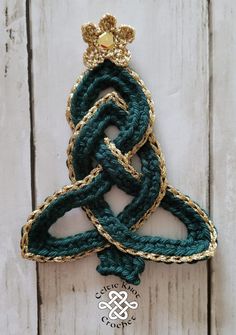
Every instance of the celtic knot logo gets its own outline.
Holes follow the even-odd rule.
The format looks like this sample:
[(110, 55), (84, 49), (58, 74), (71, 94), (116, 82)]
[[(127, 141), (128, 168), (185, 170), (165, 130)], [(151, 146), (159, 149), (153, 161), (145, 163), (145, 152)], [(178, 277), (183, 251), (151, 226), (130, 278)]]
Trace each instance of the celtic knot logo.
[(109, 294), (110, 301), (109, 302), (101, 301), (99, 304), (99, 308), (102, 309), (106, 309), (108, 308), (110, 310), (109, 315), (110, 320), (114, 320), (118, 319), (123, 320), (127, 319), (128, 315), (127, 311), (129, 307), (131, 309), (135, 309), (138, 307), (138, 303), (134, 301), (130, 302), (127, 301), (128, 294), (124, 291), (117, 292), (115, 291), (110, 291)]

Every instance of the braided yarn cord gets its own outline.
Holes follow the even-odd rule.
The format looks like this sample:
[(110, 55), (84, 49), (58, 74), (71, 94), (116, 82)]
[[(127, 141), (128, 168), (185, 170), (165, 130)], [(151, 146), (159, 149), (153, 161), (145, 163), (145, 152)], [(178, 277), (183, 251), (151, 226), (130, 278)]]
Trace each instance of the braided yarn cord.
[[(69, 97), (66, 116), (72, 131), (67, 151), (68, 157), (67, 162), (71, 184), (64, 187), (49, 197), (31, 214), (22, 229), (21, 249), (23, 257), (41, 262), (57, 262), (72, 261), (97, 251), (100, 262), (96, 270), (105, 275), (114, 274), (132, 284), (140, 284), (140, 274), (144, 269), (145, 259), (159, 262), (174, 263), (193, 262), (206, 259), (213, 255), (217, 245), (217, 235), (215, 227), (205, 212), (195, 202), (167, 183), (165, 163), (160, 146), (153, 133), (154, 109), (150, 94), (137, 74), (130, 69), (119, 66), (106, 59), (103, 63), (84, 73), (73, 87)], [(157, 236), (142, 236), (138, 234), (138, 229), (148, 218), (159, 205), (178, 218), (187, 228), (187, 239), (170, 239)], [(96, 228), (64, 238), (56, 238), (49, 233), (49, 227), (67, 212), (76, 207), (82, 207)], [(116, 184), (122, 190), (133, 197), (132, 201), (116, 216), (103, 196)], [(112, 142), (105, 134), (105, 129), (112, 124), (120, 130), (117, 136)], [(132, 164), (132, 158), (137, 153), (141, 162), (141, 172), (136, 171)], [(111, 87), (113, 91), (100, 98), (101, 92)]]

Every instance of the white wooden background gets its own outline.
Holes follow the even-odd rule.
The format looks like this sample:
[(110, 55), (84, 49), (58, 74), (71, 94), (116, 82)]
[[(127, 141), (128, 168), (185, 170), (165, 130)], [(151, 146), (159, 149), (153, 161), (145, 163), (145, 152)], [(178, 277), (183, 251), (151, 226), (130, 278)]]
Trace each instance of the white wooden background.
[[(235, 260), (236, 172), (236, 2), (232, 0), (57, 0), (0, 0), (0, 151), (1, 157), (0, 184), (0, 231), (1, 235), (0, 252), (0, 332), (4, 335), (73, 335), (94, 334), (227, 335), (235, 334), (236, 320), (236, 264)], [(155, 132), (162, 145), (166, 159), (170, 183), (191, 196), (210, 212), (219, 232), (219, 247), (214, 261), (189, 265), (168, 265), (146, 262), (146, 267), (139, 290), (141, 297), (135, 323), (123, 330), (114, 331), (102, 324), (94, 295), (102, 286), (120, 280), (112, 276), (104, 277), (98, 274), (95, 269), (98, 262), (96, 255), (68, 264), (37, 264), (21, 259), (19, 247), (20, 230), (30, 211), (48, 195), (69, 182), (65, 160), (70, 131), (65, 119), (66, 100), (70, 89), (76, 78), (84, 69), (82, 55), (86, 46), (81, 38), (80, 25), (89, 21), (97, 22), (105, 12), (110, 12), (117, 16), (119, 23), (130, 24), (136, 28), (136, 39), (130, 47), (133, 56), (131, 65), (140, 75), (152, 93), (156, 108)], [(162, 210), (158, 210), (146, 224), (141, 233), (146, 233), (177, 237), (186, 236), (183, 226)], [(80, 210), (74, 210), (55, 225), (55, 232), (61, 235), (84, 230), (90, 225)], [(126, 198), (115, 188), (109, 195), (110, 203), (116, 211), (122, 208)]]

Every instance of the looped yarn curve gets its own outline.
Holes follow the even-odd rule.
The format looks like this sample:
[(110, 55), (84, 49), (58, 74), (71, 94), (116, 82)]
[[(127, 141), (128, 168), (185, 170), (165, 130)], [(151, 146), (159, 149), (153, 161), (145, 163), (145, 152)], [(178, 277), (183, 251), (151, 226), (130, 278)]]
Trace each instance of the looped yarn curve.
[[(139, 274), (144, 270), (144, 259), (172, 263), (194, 262), (205, 259), (213, 255), (217, 244), (217, 236), (215, 228), (208, 216), (195, 202), (167, 183), (165, 162), (160, 147), (153, 133), (154, 109), (150, 94), (141, 80), (134, 71), (116, 65), (106, 59), (103, 63), (86, 72), (73, 87), (69, 97), (66, 116), (72, 131), (67, 151), (68, 156), (67, 163), (72, 184), (64, 187), (46, 199), (36, 210), (32, 212), (22, 230), (21, 248), (23, 257), (41, 262), (61, 262), (75, 260), (97, 251), (100, 263), (97, 269), (103, 275), (114, 274), (133, 284), (140, 284)], [(187, 226), (187, 239), (169, 239), (158, 236), (139, 236), (138, 229), (159, 205), (169, 211)], [(81, 206), (96, 228), (64, 238), (56, 238), (49, 233), (50, 226), (71, 209)], [(133, 200), (116, 217), (103, 197), (113, 185), (117, 185), (120, 189), (133, 196)], [(109, 125), (115, 125), (119, 130), (117, 137), (111, 141), (104, 133)], [(132, 165), (132, 157), (136, 154), (140, 157), (141, 171), (137, 171)], [(101, 92), (111, 87), (113, 91), (100, 98)]]

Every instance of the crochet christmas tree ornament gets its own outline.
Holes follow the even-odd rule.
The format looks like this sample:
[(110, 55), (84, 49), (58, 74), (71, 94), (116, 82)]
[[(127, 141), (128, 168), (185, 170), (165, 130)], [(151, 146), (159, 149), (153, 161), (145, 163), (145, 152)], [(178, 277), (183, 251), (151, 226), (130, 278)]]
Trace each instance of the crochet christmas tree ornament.
[[(128, 67), (130, 53), (125, 46), (134, 40), (134, 30), (129, 26), (116, 27), (116, 20), (114, 16), (107, 14), (100, 20), (98, 27), (91, 23), (82, 26), (83, 40), (89, 44), (84, 54), (84, 62), (88, 69), (77, 81), (69, 95), (66, 115), (72, 132), (67, 151), (68, 157), (67, 162), (71, 184), (64, 187), (50, 196), (31, 214), (22, 229), (21, 248), (23, 257), (40, 262), (62, 262), (75, 260), (96, 252), (100, 260), (97, 270), (103, 275), (114, 274), (132, 284), (140, 284), (139, 274), (144, 270), (144, 260), (169, 263), (190, 263), (207, 259), (213, 255), (217, 245), (217, 236), (216, 229), (206, 213), (191, 199), (167, 183), (165, 162), (159, 145), (153, 133), (154, 111), (151, 95), (138, 75)], [(187, 239), (170, 239), (157, 236), (140, 236), (137, 230), (159, 206), (170, 212), (185, 224), (187, 231)], [(76, 207), (82, 207), (95, 228), (82, 233), (62, 238), (56, 238), (49, 233), (49, 227), (67, 212)], [(133, 196), (133, 200), (116, 217), (103, 196), (109, 191), (114, 184), (128, 194)], [(119, 133), (113, 141), (106, 137), (105, 130), (109, 125), (114, 125), (119, 129)], [(140, 173), (131, 164), (132, 157), (137, 153), (142, 164)], [(100, 98), (101, 91), (112, 87), (113, 91)], [(94, 168), (94, 160), (97, 164)]]

